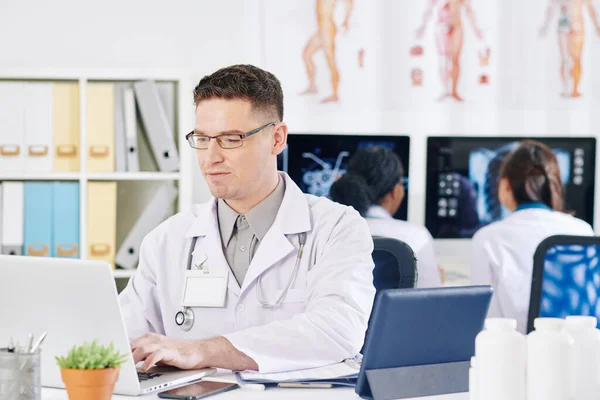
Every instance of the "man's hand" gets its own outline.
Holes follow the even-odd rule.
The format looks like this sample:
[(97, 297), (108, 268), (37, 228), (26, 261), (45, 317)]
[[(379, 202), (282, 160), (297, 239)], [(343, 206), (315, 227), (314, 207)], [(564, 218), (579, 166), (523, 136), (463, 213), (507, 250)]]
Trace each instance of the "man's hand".
[(146, 371), (158, 364), (173, 366), (182, 369), (200, 369), (209, 367), (229, 369), (237, 371), (246, 370), (258, 370), (259, 368), (256, 362), (245, 354), (237, 349), (224, 336), (205, 340), (194, 340), (176, 339), (153, 333), (148, 333), (131, 342), (131, 347), (135, 364), (143, 360), (142, 370)]
[(153, 333), (148, 333), (133, 341), (131, 344), (135, 364), (143, 360), (142, 370), (145, 371), (160, 363), (160, 364), (173, 366), (182, 369), (200, 369), (206, 367), (205, 360), (206, 359), (201, 341), (191, 340), (176, 339)]

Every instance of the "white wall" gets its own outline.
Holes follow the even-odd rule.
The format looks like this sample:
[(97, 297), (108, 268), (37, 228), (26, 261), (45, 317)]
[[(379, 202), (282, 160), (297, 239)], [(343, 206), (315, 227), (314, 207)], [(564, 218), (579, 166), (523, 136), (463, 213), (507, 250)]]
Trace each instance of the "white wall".
[[(177, 0), (104, 0), (99, 2), (86, 0), (1, 0), (0, 8), (0, 65), (5, 68), (17, 67), (28, 68), (173, 68), (189, 70), (189, 80), (193, 85), (203, 76), (223, 66), (238, 63), (260, 63), (259, 32), (257, 25), (258, 9), (254, 1)], [(199, 201), (206, 198), (206, 190), (195, 163), (195, 157), (191, 157), (194, 163), (194, 200)], [(182, 89), (189, 91), (190, 107), (193, 103), (192, 87)], [(193, 126), (190, 120), (190, 131)]]

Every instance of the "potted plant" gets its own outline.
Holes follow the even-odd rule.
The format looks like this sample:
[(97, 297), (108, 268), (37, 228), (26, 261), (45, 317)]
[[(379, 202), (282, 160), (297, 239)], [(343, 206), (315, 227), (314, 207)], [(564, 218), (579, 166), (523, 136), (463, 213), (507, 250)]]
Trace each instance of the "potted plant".
[(111, 400), (114, 386), (118, 378), (120, 366), (128, 359), (127, 355), (116, 352), (112, 343), (108, 346), (101, 346), (95, 339), (91, 344), (86, 342), (79, 346), (74, 346), (65, 357), (56, 357), (56, 361), (61, 369), (61, 375), (68, 394), (69, 400)]

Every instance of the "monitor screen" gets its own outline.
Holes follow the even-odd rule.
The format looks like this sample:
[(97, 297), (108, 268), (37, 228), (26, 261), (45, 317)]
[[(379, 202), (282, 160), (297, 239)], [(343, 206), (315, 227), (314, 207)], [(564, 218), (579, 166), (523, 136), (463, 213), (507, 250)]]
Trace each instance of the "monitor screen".
[(289, 134), (286, 149), (278, 159), (278, 167), (282, 170), (286, 171), (303, 192), (315, 195), (328, 197), (330, 187), (337, 178), (345, 173), (348, 161), (358, 149), (374, 146), (380, 146), (390, 148), (397, 153), (403, 165), (405, 173), (404, 179), (406, 194), (404, 200), (394, 218), (407, 220), (409, 148), (410, 140), (409, 136), (359, 135), (305, 134)]
[[(471, 238), (478, 229), (490, 223), (506, 217), (509, 212), (499, 202), (497, 196), (498, 175), (503, 160), (508, 153), (515, 149), (522, 138), (480, 137), (429, 137), (427, 149), (426, 195), (426, 225), (434, 238)], [(565, 189), (566, 211), (592, 224), (593, 220), (595, 159), (596, 138), (560, 138), (532, 138), (549, 146), (556, 155)]]

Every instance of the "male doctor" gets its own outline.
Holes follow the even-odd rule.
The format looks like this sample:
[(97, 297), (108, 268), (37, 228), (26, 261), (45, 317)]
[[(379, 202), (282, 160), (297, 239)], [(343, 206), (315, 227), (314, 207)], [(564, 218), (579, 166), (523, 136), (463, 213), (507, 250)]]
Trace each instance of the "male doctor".
[(274, 75), (251, 65), (235, 65), (217, 71), (201, 80), (194, 90), (195, 128), (185, 137), (196, 151), (201, 172), (213, 196), (208, 202), (171, 217), (147, 235), (142, 243), (138, 270), (120, 297), (135, 362), (144, 361), (142, 370), (160, 363), (186, 369), (213, 367), (235, 370), (256, 370), (264, 373), (310, 368), (335, 363), (355, 355), (361, 350), (375, 293), (372, 281), (372, 241), (367, 224), (354, 209), (303, 193), (287, 175), (277, 171), (277, 156), (286, 146), (288, 128), (283, 121), (283, 95), (280, 83)]

